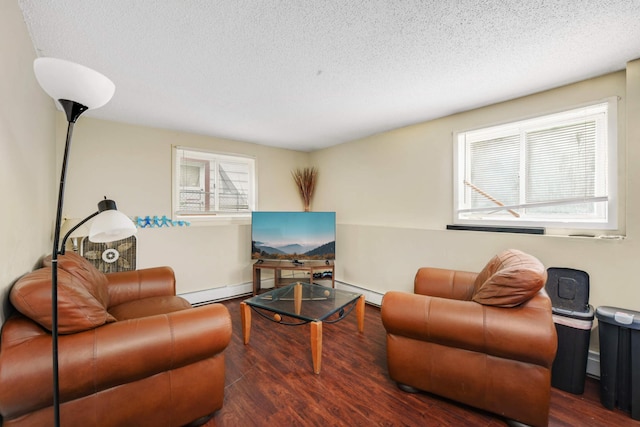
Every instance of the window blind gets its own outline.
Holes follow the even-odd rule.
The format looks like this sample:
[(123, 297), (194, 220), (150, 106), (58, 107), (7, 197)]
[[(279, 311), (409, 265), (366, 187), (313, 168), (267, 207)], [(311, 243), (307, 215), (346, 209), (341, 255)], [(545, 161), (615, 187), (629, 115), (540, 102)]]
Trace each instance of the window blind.
[(546, 116), (460, 133), (457, 138), (456, 219), (497, 219), (535, 221), (607, 221), (608, 205), (611, 190), (609, 168), (609, 118), (611, 101), (592, 105)]

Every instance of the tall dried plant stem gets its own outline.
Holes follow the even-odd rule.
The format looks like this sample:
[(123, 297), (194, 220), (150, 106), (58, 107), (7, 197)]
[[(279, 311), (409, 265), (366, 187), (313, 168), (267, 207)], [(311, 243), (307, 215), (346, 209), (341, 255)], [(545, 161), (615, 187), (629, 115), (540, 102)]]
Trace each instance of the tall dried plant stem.
[(315, 187), (317, 174), (317, 169), (314, 167), (308, 167), (301, 169), (299, 168), (291, 172), (304, 203), (304, 209), (307, 213), (310, 209), (310, 205)]

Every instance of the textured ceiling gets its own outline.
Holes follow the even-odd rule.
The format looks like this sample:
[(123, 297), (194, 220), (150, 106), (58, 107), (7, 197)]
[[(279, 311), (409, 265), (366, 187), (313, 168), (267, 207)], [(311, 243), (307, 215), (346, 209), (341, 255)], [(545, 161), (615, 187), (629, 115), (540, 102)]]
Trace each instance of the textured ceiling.
[(306, 151), (318, 149), (392, 129), (545, 90), (625, 68), (626, 62), (640, 57), (640, 0), (538, 0), (534, 1), (448, 0), (93, 0), (19, 0), (37, 55), (56, 57), (84, 64), (107, 75), (117, 86), (111, 103), (86, 115), (110, 120), (184, 131)]

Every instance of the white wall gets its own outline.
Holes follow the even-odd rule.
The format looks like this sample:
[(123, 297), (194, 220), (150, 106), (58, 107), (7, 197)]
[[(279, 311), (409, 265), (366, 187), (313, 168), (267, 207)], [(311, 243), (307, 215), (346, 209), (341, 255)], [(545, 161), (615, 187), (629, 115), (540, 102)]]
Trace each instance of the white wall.
[[(55, 215), (56, 188), (54, 175), (55, 167), (55, 143), (54, 102), (38, 86), (32, 68), (35, 52), (16, 1), (1, 0), (0, 5), (0, 111), (0, 259), (0, 295), (6, 304), (8, 290), (18, 278), (35, 267), (42, 256), (52, 250), (53, 219)], [(0, 322), (4, 320), (7, 309), (4, 305), (0, 317)]]
[[(96, 203), (105, 196), (116, 201), (119, 210), (131, 217), (162, 216), (172, 217), (171, 204), (171, 146), (176, 145), (208, 149), (224, 153), (255, 156), (258, 181), (258, 210), (302, 210), (302, 205), (291, 176), (291, 169), (307, 166), (309, 154), (305, 153), (228, 140), (81, 117), (75, 126), (67, 177), (67, 187), (64, 216), (70, 218), (82, 218), (96, 210)], [(138, 229), (138, 268), (169, 264), (176, 272), (178, 292), (184, 293), (250, 282), (252, 278), (250, 251), (250, 226), (248, 221), (223, 221), (201, 225), (195, 222), (188, 227)], [(61, 113), (58, 118), (58, 149), (63, 146), (66, 133), (66, 121)]]

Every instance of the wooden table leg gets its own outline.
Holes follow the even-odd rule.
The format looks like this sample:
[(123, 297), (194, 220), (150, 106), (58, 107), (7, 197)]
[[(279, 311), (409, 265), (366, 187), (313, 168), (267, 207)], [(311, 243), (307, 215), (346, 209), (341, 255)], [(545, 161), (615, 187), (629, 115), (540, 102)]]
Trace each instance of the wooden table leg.
[(240, 302), (240, 308), (242, 327), (243, 339), (245, 345), (249, 343), (250, 336), (251, 322), (251, 309), (249, 305), (244, 302)]
[(332, 288), (335, 288), (335, 270), (334, 265), (331, 265), (332, 282)]
[(277, 288), (279, 288), (281, 286), (280, 284), (282, 276), (282, 271), (278, 268), (274, 268), (274, 289)]
[(322, 346), (322, 321), (315, 321), (310, 323), (310, 327), (311, 345), (313, 365), (314, 373), (319, 374), (321, 368)]
[(257, 295), (259, 292), (261, 288), (261, 270), (256, 263), (255, 265), (254, 263), (253, 270), (253, 296)]
[(294, 311), (296, 315), (299, 315), (301, 311), (302, 301), (302, 284), (298, 283), (294, 285)]
[(361, 295), (356, 304), (356, 311), (358, 326), (358, 331), (362, 333), (364, 330), (364, 324), (365, 302), (365, 296)]

